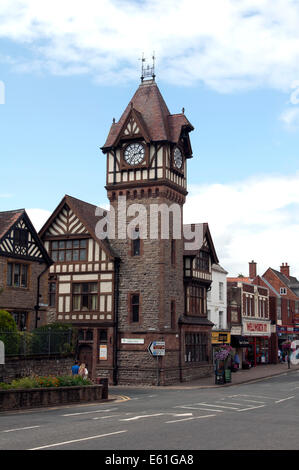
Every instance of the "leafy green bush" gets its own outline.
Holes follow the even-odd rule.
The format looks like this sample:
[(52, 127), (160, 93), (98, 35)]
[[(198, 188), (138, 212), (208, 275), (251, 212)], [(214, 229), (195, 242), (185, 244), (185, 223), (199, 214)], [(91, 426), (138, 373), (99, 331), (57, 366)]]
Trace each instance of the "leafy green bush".
[(8, 312), (4, 310), (0, 310), (0, 330), (5, 331), (15, 331), (17, 330), (17, 326), (12, 315)]
[(0, 340), (4, 342), (5, 348), (5, 355), (14, 355), (19, 353), (20, 338), (20, 334), (17, 330), (17, 326), (11, 314), (4, 310), (0, 310)]
[(51, 387), (74, 386), (85, 386), (93, 384), (90, 380), (84, 379), (80, 376), (32, 376), (13, 380), (10, 384), (4, 383), (0, 383), (0, 390), (19, 389), (45, 388)]

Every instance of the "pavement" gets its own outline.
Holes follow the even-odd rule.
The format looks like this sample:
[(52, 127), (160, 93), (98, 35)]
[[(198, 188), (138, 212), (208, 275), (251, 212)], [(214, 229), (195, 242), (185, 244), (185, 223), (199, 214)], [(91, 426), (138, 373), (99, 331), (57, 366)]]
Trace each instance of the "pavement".
[(231, 386), (256, 381), (274, 376), (292, 372), (299, 369), (299, 365), (291, 365), (290, 370), (287, 363), (281, 363), (279, 364), (264, 364), (248, 369), (241, 369), (231, 374), (231, 382), (226, 384), (221, 385), (215, 384), (215, 376), (206, 377), (200, 378), (196, 380), (169, 385), (160, 387), (147, 385), (125, 385), (109, 386), (109, 392), (115, 393), (123, 388), (148, 388), (171, 389), (216, 388)]

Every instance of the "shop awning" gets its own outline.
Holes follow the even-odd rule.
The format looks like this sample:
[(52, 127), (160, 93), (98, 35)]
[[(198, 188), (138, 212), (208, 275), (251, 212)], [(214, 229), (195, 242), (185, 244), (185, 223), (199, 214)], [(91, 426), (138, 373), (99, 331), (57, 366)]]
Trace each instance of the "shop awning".
[(234, 347), (248, 347), (249, 345), (248, 339), (246, 337), (239, 335), (232, 335), (231, 338), (231, 345)]

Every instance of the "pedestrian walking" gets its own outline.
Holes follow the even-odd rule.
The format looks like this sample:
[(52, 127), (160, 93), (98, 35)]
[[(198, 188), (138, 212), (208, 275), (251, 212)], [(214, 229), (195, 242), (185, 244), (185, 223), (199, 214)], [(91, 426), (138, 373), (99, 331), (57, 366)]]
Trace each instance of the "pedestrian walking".
[(72, 367), (72, 375), (78, 375), (79, 368), (78, 361), (76, 360), (74, 365)]
[(88, 374), (88, 370), (85, 364), (86, 363), (82, 363), (80, 366), (78, 373), (83, 379), (87, 379)]
[(280, 364), (282, 361), (282, 353), (280, 349), (278, 349), (278, 360)]
[(288, 365), (288, 369), (290, 369), (290, 352), (287, 352), (287, 359)]

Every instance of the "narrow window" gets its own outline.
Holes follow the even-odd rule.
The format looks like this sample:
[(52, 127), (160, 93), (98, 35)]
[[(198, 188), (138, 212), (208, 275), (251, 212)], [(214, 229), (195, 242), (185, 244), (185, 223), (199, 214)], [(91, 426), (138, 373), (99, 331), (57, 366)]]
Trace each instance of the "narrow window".
[(50, 307), (54, 307), (56, 302), (56, 282), (50, 282), (49, 285), (49, 294), (48, 300), (49, 298), (49, 305)]
[(171, 241), (171, 264), (174, 265), (176, 264), (176, 241), (177, 240), (173, 239)]
[(131, 297), (131, 306), (132, 318), (132, 322), (139, 322), (139, 307), (140, 309), (139, 300), (139, 294), (132, 294)]
[(172, 300), (171, 303), (171, 329), (175, 329), (176, 323), (175, 319), (176, 309), (175, 300)]
[(140, 229), (136, 228), (133, 237), (134, 237), (132, 241), (132, 255), (135, 256), (140, 256), (140, 237), (139, 230)]

